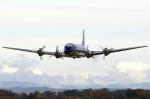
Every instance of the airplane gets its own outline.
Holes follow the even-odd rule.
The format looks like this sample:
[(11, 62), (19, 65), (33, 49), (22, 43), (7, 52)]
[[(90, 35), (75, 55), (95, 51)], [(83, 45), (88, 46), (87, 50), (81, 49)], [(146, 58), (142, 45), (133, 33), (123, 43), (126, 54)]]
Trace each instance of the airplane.
[(43, 49), (47, 46), (43, 46), (43, 47), (38, 49), (38, 50), (25, 49), (19, 48), (7, 47), (3, 47), (3, 48), (22, 51), (28, 52), (35, 53), (39, 55), (42, 61), (42, 56), (45, 55), (55, 56), (57, 58), (61, 58), (65, 57), (69, 58), (73, 58), (73, 59), (86, 57), (87, 58), (94, 58), (94, 56), (100, 55), (104, 55), (104, 59), (103, 57), (104, 60), (105, 56), (107, 56), (112, 53), (124, 51), (135, 49), (147, 47), (149, 46), (142, 46), (130, 47), (126, 48), (116, 49), (110, 48), (112, 49), (106, 48), (102, 48), (101, 47), (102, 51), (93, 51), (89, 50), (88, 46), (85, 46), (85, 33), (83, 28), (83, 33), (82, 44), (68, 43), (64, 46), (64, 51), (62, 52), (60, 52), (58, 46), (56, 46), (56, 51), (54, 52), (44, 51)]

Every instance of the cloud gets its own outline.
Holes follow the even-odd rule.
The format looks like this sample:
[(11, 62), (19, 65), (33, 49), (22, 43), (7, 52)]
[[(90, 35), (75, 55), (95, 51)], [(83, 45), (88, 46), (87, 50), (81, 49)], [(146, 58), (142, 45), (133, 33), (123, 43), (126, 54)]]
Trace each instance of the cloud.
[[(57, 87), (63, 85), (87, 85), (91, 86), (95, 84), (98, 85), (106, 85), (112, 83), (134, 83), (150, 81), (149, 74), (150, 69), (150, 65), (145, 63), (139, 62), (131, 62), (123, 61), (119, 62), (113, 66), (114, 68), (113, 70), (113, 68), (106, 72), (107, 75), (95, 74), (89, 71), (89, 72), (83, 71), (85, 72), (71, 73), (66, 73), (68, 72), (64, 70), (65, 74), (61, 72), (57, 72), (60, 70), (54, 71), (57, 73), (53, 74), (51, 71), (50, 73), (51, 69), (47, 71), (50, 71), (48, 72), (46, 71), (42, 68), (44, 64), (40, 64), (37, 61), (22, 54), (20, 54), (15, 57), (15, 58), (10, 57), (10, 59), (4, 60), (0, 62), (0, 70), (2, 73), (0, 74), (1, 78), (1, 80), (11, 80), (13, 79), (17, 81), (26, 81), (37, 82), (41, 84), (44, 84), (49, 86), (53, 86)], [(50, 69), (48, 67), (44, 66), (46, 69)]]
[(23, 54), (19, 54), (17, 55), (15, 60), (11, 62), (11, 65), (14, 66), (18, 67), (20, 70), (25, 70), (29, 68), (32, 68), (34, 66), (38, 66), (39, 64), (39, 62), (38, 61)]
[(43, 74), (41, 70), (37, 69), (34, 69), (32, 70), (33, 74), (38, 75), (42, 75)]
[(117, 66), (116, 67), (117, 71), (121, 74), (127, 75), (126, 76), (126, 77), (136, 82), (141, 82), (148, 81), (149, 76), (147, 72), (150, 71), (150, 64), (143, 63), (139, 62), (119, 62)]
[[(5, 66), (1, 66), (1, 71), (6, 72), (2, 74), (0, 74), (2, 80), (3, 79), (7, 80), (24, 81), (28, 81), (41, 84), (51, 87), (61, 88), (66, 85), (69, 86), (80, 86), (91, 87), (94, 85), (104, 86), (106, 85), (115, 83), (120, 84), (128, 84), (146, 82), (150, 81), (148, 71), (150, 71), (150, 65), (145, 63), (137, 62), (120, 62), (114, 67), (116, 67), (114, 71), (111, 71), (107, 74), (109, 75), (93, 75), (89, 73), (72, 74), (61, 74), (49, 75), (40, 69), (36, 67), (31, 67), (33, 68), (27, 71), (19, 71), (17, 68), (4, 65)], [(11, 76), (10, 74), (11, 72)]]
[(137, 62), (119, 62), (117, 66), (118, 70), (121, 72), (126, 73), (130, 71), (141, 72), (145, 71), (150, 69), (150, 65), (148, 64)]
[(25, 71), (33, 67), (34, 66), (38, 66), (39, 62), (38, 62), (34, 59), (28, 57), (22, 54), (18, 54), (18, 55), (15, 56), (17, 57), (11, 56), (9, 58), (1, 60), (0, 62), (0, 66), (3, 71), (8, 71), (12, 72), (15, 71), (13, 72)]
[(18, 68), (12, 67), (5, 65), (1, 67), (0, 71), (4, 73), (11, 74), (12, 74), (18, 71)]

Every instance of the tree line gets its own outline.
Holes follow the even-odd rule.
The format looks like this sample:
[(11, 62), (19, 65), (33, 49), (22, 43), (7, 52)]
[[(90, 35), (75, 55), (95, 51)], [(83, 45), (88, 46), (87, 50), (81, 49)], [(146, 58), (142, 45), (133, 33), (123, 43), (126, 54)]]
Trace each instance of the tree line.
[(111, 91), (107, 89), (86, 89), (84, 90), (67, 90), (59, 92), (54, 92), (48, 91), (42, 92), (36, 91), (32, 93), (27, 94), (25, 93), (17, 93), (7, 90), (0, 90), (0, 99), (150, 99), (150, 90), (137, 89), (133, 89), (119, 90)]

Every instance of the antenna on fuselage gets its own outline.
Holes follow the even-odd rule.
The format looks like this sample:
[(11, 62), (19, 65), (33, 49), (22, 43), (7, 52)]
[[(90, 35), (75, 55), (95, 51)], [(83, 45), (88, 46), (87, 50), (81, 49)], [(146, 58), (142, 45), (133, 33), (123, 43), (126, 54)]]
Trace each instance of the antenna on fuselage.
[(83, 28), (83, 34), (82, 45), (85, 46), (85, 32)]

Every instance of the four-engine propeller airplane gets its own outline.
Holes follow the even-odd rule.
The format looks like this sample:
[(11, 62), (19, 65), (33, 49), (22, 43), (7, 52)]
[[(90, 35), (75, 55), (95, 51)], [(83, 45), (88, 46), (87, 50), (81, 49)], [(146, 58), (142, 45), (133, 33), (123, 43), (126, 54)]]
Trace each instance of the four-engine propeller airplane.
[(56, 50), (55, 52), (44, 51), (43, 49), (47, 46), (42, 46), (44, 47), (37, 49), (39, 50), (24, 49), (20, 48), (6, 47), (2, 47), (8, 49), (9, 49), (22, 51), (36, 53), (42, 58), (43, 55), (51, 55), (56, 57), (57, 58), (61, 58), (66, 57), (75, 59), (76, 58), (80, 58), (84, 57), (91, 58), (98, 55), (102, 55), (103, 53), (104, 57), (107, 56), (112, 53), (124, 51), (129, 50), (141, 48), (146, 47), (148, 46), (139, 46), (126, 48), (116, 49), (111, 49), (105, 48), (103, 49), (102, 47), (102, 51), (93, 51), (89, 50), (88, 45), (86, 48), (85, 44), (85, 40), (84, 29), (83, 31), (83, 35), (82, 44), (79, 44), (69, 43), (64, 46), (64, 51), (62, 52), (60, 52), (57, 45)]

